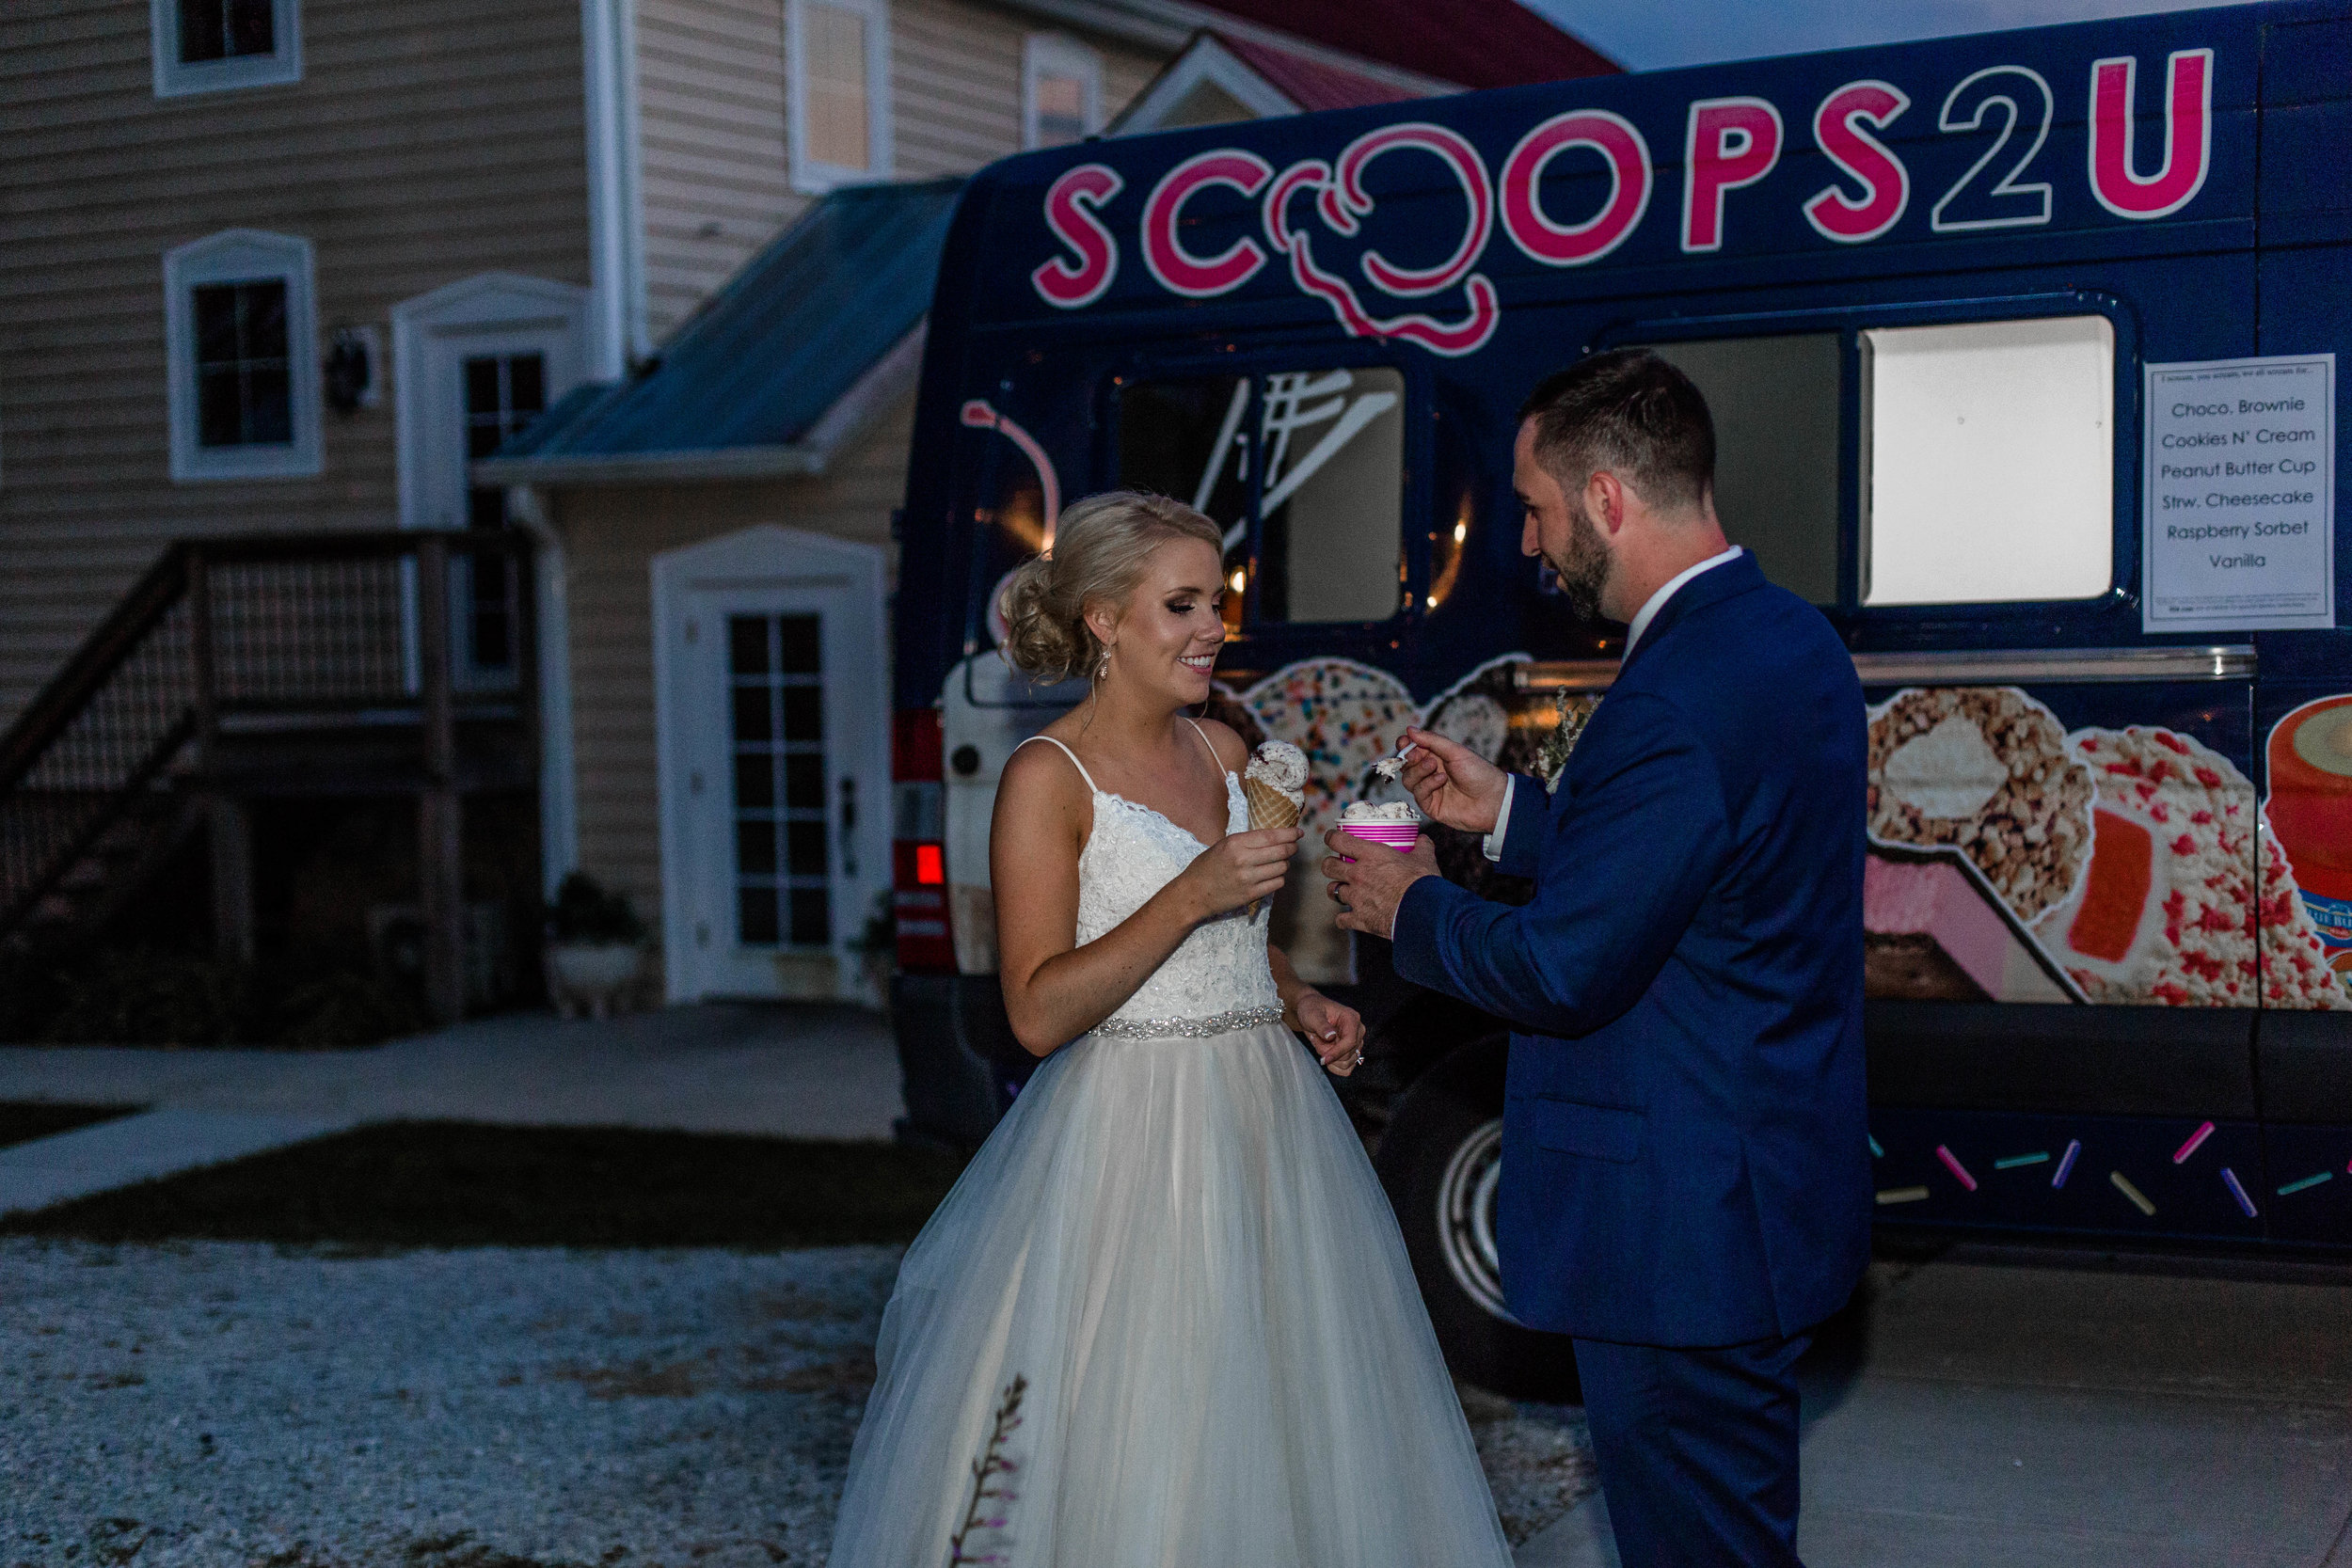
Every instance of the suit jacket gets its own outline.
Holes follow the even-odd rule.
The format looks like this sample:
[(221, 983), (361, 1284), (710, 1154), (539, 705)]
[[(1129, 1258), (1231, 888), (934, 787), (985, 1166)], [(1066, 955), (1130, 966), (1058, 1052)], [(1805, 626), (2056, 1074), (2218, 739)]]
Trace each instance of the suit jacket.
[(1554, 796), (1520, 779), (1502, 846), (1502, 870), (1535, 879), (1534, 900), (1521, 909), (1491, 903), (1434, 877), (1409, 888), (1394, 923), (1395, 967), (1406, 978), (1467, 1000), (1512, 1022), (1498, 1225), (1503, 1286), (1514, 1315), (1530, 1325), (1597, 1339), (1672, 1346), (1721, 1346), (1802, 1332), (1842, 1306), (1867, 1262), (1870, 1194), (1861, 1013), (1866, 710), (1851, 657), (1820, 612), (1767, 579), (1748, 553), (1691, 579), (1661, 608), (1584, 731)]

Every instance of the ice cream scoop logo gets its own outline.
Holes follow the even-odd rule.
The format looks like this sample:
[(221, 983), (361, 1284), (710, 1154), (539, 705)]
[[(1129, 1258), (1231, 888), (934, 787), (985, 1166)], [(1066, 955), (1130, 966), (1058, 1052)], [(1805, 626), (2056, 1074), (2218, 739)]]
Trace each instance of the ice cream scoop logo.
[[(1406, 340), (1450, 357), (1473, 353), (1490, 338), (1500, 320), (1500, 303), (1491, 281), (1472, 270), (1491, 233), (1495, 215), (1494, 191), (1479, 155), (1463, 136), (1441, 126), (1414, 122), (1381, 128), (1350, 143), (1334, 166), (1313, 159), (1295, 164), (1275, 180), (1263, 206), (1263, 228), (1275, 250), (1288, 257), (1294, 280), (1302, 291), (1326, 300), (1350, 337)], [(1366, 249), (1358, 265), (1366, 279), (1397, 299), (1425, 297), (1461, 287), (1468, 313), (1453, 321), (1415, 310), (1384, 317), (1368, 310), (1351, 279), (1316, 261), (1312, 227), (1298, 220), (1297, 197), (1315, 192), (1312, 208), (1331, 232), (1353, 237), (1377, 203), (1364, 185), (1364, 170), (1376, 157), (1407, 149), (1435, 155), (1447, 165), (1467, 200), (1467, 220), (1461, 238), (1445, 261), (1420, 269), (1396, 264), (1376, 249)]]

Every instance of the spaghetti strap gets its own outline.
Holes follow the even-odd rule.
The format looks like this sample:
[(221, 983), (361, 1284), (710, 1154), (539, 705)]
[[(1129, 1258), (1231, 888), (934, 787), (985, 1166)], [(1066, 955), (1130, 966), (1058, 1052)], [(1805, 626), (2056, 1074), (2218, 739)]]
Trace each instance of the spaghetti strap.
[(1028, 736), (1015, 746), (1015, 751), (1034, 740), (1043, 740), (1062, 751), (1077, 769), (1092, 794), (1104, 794), (1070, 747), (1053, 736), (1041, 734)]
[(1229, 775), (1232, 771), (1225, 767), (1214, 745), (1197, 721), (1185, 715), (1185, 721), (1193, 727), (1204, 746), (1209, 752), (1213, 764), (1222, 775)]

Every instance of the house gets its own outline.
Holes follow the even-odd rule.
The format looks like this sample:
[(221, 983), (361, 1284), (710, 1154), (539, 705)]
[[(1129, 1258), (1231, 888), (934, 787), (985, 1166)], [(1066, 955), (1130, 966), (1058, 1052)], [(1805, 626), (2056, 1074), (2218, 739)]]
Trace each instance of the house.
[[(904, 465), (920, 321), (955, 177), (1023, 146), (1615, 69), (1514, 0), (1477, 0), (1438, 20), (1409, 0), (72, 0), (0, 11), (0, 942), (56, 928), (94, 941), (107, 919), (184, 884), (230, 955), (329, 936), (380, 942), (384, 921), (421, 908), (435, 1006), (459, 1006), (469, 953), (513, 927), (566, 868), (585, 867), (660, 911), (671, 994), (832, 992), (863, 917), (859, 887), (887, 885), (877, 849), (842, 887), (794, 867), (879, 842), (886, 736), (852, 733), (846, 716), (822, 741), (871, 781), (818, 807), (789, 727), (810, 682), (884, 668), (889, 522)], [(664, 800), (729, 783), (689, 766), (672, 778), (688, 706), (765, 682), (776, 798), (765, 860), (743, 843), (691, 842)], [(765, 673), (659, 701), (665, 652), (707, 604), (711, 637), (761, 635)], [(804, 624), (781, 599), (743, 610), (710, 584), (811, 573), (857, 600), (804, 673)], [(147, 691), (148, 728), (117, 736), (103, 717)], [(726, 961), (682, 965), (684, 946), (723, 927)]]

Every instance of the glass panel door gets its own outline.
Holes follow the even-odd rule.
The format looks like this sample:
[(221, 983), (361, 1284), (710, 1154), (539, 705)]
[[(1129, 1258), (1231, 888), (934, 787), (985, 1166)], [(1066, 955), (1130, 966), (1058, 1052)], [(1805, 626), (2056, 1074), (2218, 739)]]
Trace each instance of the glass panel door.
[(827, 805), (821, 616), (813, 613), (732, 614), (727, 619), (730, 740), (733, 759), (733, 815), (737, 940), (744, 947), (828, 948), (833, 941), (832, 847)]

